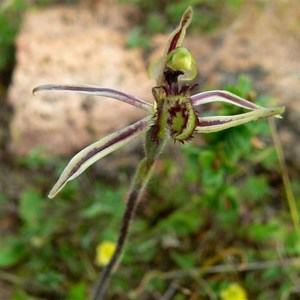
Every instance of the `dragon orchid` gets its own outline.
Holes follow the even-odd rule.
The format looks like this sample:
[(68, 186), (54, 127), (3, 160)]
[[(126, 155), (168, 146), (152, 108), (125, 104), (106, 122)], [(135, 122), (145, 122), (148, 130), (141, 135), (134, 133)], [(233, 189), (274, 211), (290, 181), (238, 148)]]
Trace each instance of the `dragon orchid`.
[[(189, 6), (182, 16), (179, 26), (169, 36), (163, 56), (151, 63), (148, 70), (149, 79), (156, 79), (156, 85), (152, 90), (155, 101), (154, 106), (136, 97), (114, 89), (84, 85), (44, 85), (36, 87), (32, 92), (47, 91), (51, 90), (71, 92), (111, 98), (122, 101), (147, 111), (149, 115), (127, 127), (109, 135), (88, 146), (73, 157), (50, 192), (48, 197), (52, 198), (70, 181), (77, 177), (95, 162), (141, 135), (145, 134), (145, 158), (140, 162), (133, 180), (129, 194), (115, 251), (109, 263), (103, 272), (94, 292), (94, 300), (98, 300), (103, 298), (112, 272), (121, 255), (128, 233), (128, 229), (143, 191), (152, 173), (154, 165), (166, 142), (171, 140), (183, 142), (190, 140), (195, 133), (209, 133), (219, 131), (251, 121), (274, 116), (279, 117), (284, 111), (284, 107), (265, 108), (237, 96), (229, 92), (221, 90), (213, 90), (191, 95), (194, 85), (189, 84), (197, 75), (197, 69), (195, 61), (192, 55), (182, 44), (187, 28), (192, 20), (193, 10)], [(196, 110), (197, 106), (214, 102), (226, 102), (249, 110), (241, 114), (225, 116), (215, 116), (201, 117)]]

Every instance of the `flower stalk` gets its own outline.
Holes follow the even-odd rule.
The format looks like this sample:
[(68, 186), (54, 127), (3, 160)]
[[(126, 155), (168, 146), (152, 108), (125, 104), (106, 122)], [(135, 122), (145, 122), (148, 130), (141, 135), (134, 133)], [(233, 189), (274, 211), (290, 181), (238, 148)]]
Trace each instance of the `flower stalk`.
[(165, 141), (161, 141), (161, 142), (153, 146), (153, 145), (146, 150), (146, 154), (145, 158), (141, 161), (136, 171), (130, 190), (125, 211), (123, 217), (119, 235), (116, 248), (114, 253), (109, 263), (104, 270), (99, 281), (96, 286), (94, 293), (93, 299), (98, 300), (103, 299), (109, 282), (110, 277), (121, 256), (124, 246), (128, 236), (128, 231), (131, 221), (134, 216), (137, 206), (150, 177), (151, 177), (155, 163), (161, 151), (165, 144)]
[[(155, 101), (154, 106), (136, 97), (115, 89), (84, 85), (44, 85), (34, 88), (33, 93), (44, 91), (62, 91), (111, 98), (121, 101), (147, 111), (148, 115), (135, 123), (105, 137), (83, 149), (73, 157), (49, 193), (49, 198), (55, 197), (67, 183), (77, 177), (95, 162), (126, 144), (140, 135), (145, 134), (145, 157), (139, 164), (130, 189), (126, 208), (124, 214), (115, 251), (110, 261), (104, 270), (94, 292), (93, 300), (103, 299), (111, 276), (121, 256), (128, 234), (128, 230), (140, 199), (151, 175), (156, 161), (166, 143), (171, 140), (183, 143), (191, 140), (196, 133), (211, 133), (256, 120), (273, 116), (278, 117), (285, 111), (283, 107), (264, 108), (229, 92), (220, 90), (207, 91), (192, 95), (191, 94), (195, 86), (188, 84), (197, 77), (197, 66), (193, 56), (182, 44), (187, 28), (191, 22), (193, 13), (192, 8), (188, 7), (182, 17), (179, 25), (169, 36), (163, 56), (152, 62), (148, 70), (148, 77), (156, 81), (156, 85), (152, 90)], [(237, 115), (225, 116), (215, 116), (201, 117), (195, 108), (201, 105), (214, 102), (225, 102), (245, 109), (249, 111)]]

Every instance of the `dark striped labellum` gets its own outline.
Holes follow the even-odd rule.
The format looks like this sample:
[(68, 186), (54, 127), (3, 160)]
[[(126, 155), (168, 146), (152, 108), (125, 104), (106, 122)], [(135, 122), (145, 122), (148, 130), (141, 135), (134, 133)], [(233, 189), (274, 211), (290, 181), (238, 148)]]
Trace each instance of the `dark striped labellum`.
[(178, 95), (174, 96), (166, 96), (158, 107), (157, 109), (156, 120), (154, 127), (157, 126), (156, 130), (157, 138), (161, 138), (167, 133), (172, 139), (183, 142), (188, 140), (191, 138), (197, 124), (198, 119), (191, 103), (188, 96), (182, 95)]

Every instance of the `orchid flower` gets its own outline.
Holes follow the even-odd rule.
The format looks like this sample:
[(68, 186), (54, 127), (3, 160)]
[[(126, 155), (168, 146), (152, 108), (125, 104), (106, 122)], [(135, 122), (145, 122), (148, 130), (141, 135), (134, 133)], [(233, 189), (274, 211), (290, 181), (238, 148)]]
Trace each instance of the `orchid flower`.
[[(68, 182), (76, 178), (95, 162), (141, 135), (145, 134), (145, 157), (138, 167), (130, 190), (119, 236), (114, 254), (102, 275), (96, 287), (93, 299), (97, 300), (102, 299), (108, 284), (109, 278), (122, 252), (128, 233), (129, 224), (133, 216), (142, 193), (152, 173), (153, 167), (166, 142), (171, 140), (183, 143), (190, 140), (195, 133), (208, 133), (215, 132), (252, 121), (273, 116), (278, 117), (284, 112), (284, 107), (265, 108), (224, 90), (213, 90), (191, 95), (194, 86), (189, 84), (197, 75), (197, 69), (195, 60), (190, 52), (182, 44), (186, 31), (192, 19), (193, 11), (189, 6), (182, 16), (179, 26), (169, 36), (163, 56), (151, 63), (148, 70), (149, 79), (156, 79), (156, 85), (152, 90), (155, 101), (154, 105), (148, 103), (139, 98), (114, 89), (83, 85), (42, 85), (35, 88), (32, 92), (49, 91), (61, 91), (112, 98), (147, 111), (148, 115), (135, 123), (103, 138), (85, 148), (73, 157), (50, 192), (48, 197), (53, 198)], [(244, 108), (247, 112), (241, 114), (225, 116), (215, 116), (201, 117), (196, 110), (198, 106), (213, 102), (223, 102)]]

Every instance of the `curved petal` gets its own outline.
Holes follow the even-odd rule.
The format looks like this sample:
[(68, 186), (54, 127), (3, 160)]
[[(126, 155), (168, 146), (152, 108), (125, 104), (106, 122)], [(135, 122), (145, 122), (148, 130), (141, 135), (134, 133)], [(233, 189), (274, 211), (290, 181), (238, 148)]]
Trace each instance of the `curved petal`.
[(183, 74), (178, 77), (180, 80), (189, 81), (194, 80), (197, 75), (197, 66), (195, 61), (193, 57), (189, 51), (186, 48), (182, 47), (177, 47), (177, 48), (170, 52), (166, 57), (166, 66), (174, 70), (178, 70), (182, 72)]
[(192, 57), (191, 68), (190, 70), (185, 70), (184, 74), (179, 76), (180, 81), (181, 80), (188, 81), (194, 80), (197, 75), (197, 66), (195, 61)]
[(165, 66), (165, 57), (161, 57), (161, 58), (155, 60), (150, 63), (148, 70), (148, 78), (151, 79), (156, 79), (160, 77), (163, 72), (163, 70)]
[(180, 46), (181, 46), (183, 39), (184, 39), (187, 27), (190, 25), (193, 15), (193, 10), (191, 6), (189, 6), (185, 11), (182, 16), (179, 26), (171, 33), (168, 39), (166, 48), (165, 52), (165, 56), (166, 55), (176, 48)]
[(213, 102), (223, 102), (230, 103), (237, 106), (245, 108), (245, 109), (254, 110), (262, 108), (262, 107), (236, 95), (227, 91), (221, 90), (215, 90), (211, 91), (208, 91), (197, 94), (190, 97), (192, 105), (196, 106)]
[(52, 198), (65, 186), (67, 182), (76, 178), (82, 173), (90, 166), (97, 161), (126, 144), (147, 130), (149, 127), (151, 116), (147, 116), (141, 120), (123, 129), (111, 134), (104, 138), (86, 147), (73, 157), (50, 192), (48, 196), (50, 198)]
[(190, 25), (193, 15), (193, 10), (191, 6), (189, 6), (185, 11), (182, 16), (179, 26), (171, 33), (168, 39), (166, 47), (164, 53), (163, 57), (151, 63), (149, 68), (148, 75), (150, 79), (155, 79), (158, 86), (161, 86), (163, 82), (164, 75), (163, 73), (165, 68), (166, 60), (167, 55), (176, 48), (180, 46), (181, 46), (182, 43), (185, 36), (187, 27)]
[(229, 116), (223, 116), (201, 117), (198, 118), (198, 126), (194, 129), (198, 133), (210, 133), (220, 131), (226, 129), (252, 121), (272, 116), (276, 116), (284, 112), (284, 107), (276, 107), (274, 108), (263, 108), (253, 111), (241, 114)]
[(115, 99), (132, 105), (143, 109), (149, 111), (153, 111), (153, 105), (146, 102), (136, 97), (115, 89), (105, 88), (87, 85), (55, 85), (49, 84), (51, 85), (43, 85), (36, 87), (32, 92), (35, 93), (41, 91), (62, 91), (79, 93), (89, 95), (97, 96), (101, 96)]

